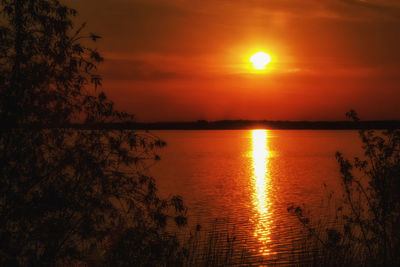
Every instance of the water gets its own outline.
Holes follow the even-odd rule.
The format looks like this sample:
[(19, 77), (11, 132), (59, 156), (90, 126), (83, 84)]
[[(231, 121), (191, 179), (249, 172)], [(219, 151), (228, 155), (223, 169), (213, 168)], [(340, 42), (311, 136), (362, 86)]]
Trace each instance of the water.
[(236, 235), (245, 241), (247, 248), (255, 254), (269, 259), (278, 258), (294, 252), (293, 242), (302, 238), (302, 227), (296, 218), (286, 210), (291, 204), (300, 205), (305, 203), (314, 218), (324, 220), (327, 216), (327, 196), (330, 191), (340, 192), (340, 176), (338, 164), (335, 158), (336, 151), (343, 152), (348, 158), (361, 154), (361, 144), (356, 131), (271, 130), (220, 130), (218, 131), (154, 131), (153, 133), (167, 142), (167, 147), (161, 151), (161, 161), (154, 166), (151, 171), (163, 196), (174, 195), (181, 195), (189, 209), (188, 217), (192, 226), (199, 223), (204, 227), (210, 227), (217, 222), (235, 230)]

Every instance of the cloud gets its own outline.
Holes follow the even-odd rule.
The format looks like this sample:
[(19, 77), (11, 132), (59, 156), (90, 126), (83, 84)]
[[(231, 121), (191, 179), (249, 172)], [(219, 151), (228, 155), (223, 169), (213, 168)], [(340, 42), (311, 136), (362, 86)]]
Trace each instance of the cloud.
[(339, 0), (344, 3), (345, 3), (350, 6), (359, 7), (363, 7), (380, 14), (384, 16), (391, 16), (395, 18), (400, 18), (400, 4), (398, 1), (388, 0), (372, 1), (374, 0)]
[(158, 82), (165, 81), (183, 79), (188, 77), (189, 75), (183, 72), (179, 72), (171, 70), (167, 68), (158, 67), (144, 60), (134, 59), (113, 59), (105, 57), (105, 63), (100, 67), (100, 72), (104, 73), (104, 78), (109, 80), (128, 81)]

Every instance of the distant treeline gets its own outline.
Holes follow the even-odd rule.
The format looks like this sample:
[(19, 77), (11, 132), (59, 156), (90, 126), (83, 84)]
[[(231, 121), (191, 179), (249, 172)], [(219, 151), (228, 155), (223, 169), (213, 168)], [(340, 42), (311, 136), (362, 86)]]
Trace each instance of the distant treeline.
[(150, 123), (128, 122), (117, 123), (85, 124), (75, 124), (71, 126), (74, 128), (85, 129), (89, 128), (108, 129), (121, 129), (144, 130), (226, 130), (249, 129), (265, 128), (266, 129), (293, 129), (332, 130), (363, 129), (400, 129), (400, 121), (396, 120), (386, 121), (362, 121), (358, 122), (348, 121), (265, 121), (243, 120), (234, 120), (212, 121), (210, 122), (203, 120), (193, 122), (160, 122)]

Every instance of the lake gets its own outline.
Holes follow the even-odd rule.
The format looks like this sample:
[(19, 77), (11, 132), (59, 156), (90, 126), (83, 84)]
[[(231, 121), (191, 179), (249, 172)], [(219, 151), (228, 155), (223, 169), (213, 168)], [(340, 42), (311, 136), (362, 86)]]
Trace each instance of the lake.
[(167, 147), (160, 151), (161, 160), (150, 169), (151, 174), (155, 177), (161, 196), (181, 195), (188, 208), (189, 226), (200, 224), (206, 229), (218, 226), (233, 229), (238, 237), (243, 240), (247, 248), (256, 255), (271, 259), (282, 259), (283, 264), (286, 254), (300, 253), (293, 244), (302, 238), (302, 227), (296, 218), (286, 210), (291, 205), (306, 205), (313, 219), (328, 223), (330, 210), (327, 206), (329, 192), (333, 191), (340, 195), (340, 179), (339, 166), (334, 155), (338, 151), (350, 158), (361, 154), (361, 142), (356, 131), (302, 130), (258, 130), (176, 131), (153, 131), (152, 133), (160, 137), (167, 142)]

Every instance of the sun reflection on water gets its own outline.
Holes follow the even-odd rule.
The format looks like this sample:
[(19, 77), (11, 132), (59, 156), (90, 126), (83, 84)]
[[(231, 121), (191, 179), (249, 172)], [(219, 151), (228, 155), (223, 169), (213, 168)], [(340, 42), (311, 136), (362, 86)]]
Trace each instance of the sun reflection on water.
[(269, 246), (271, 242), (271, 228), (273, 221), (271, 203), (271, 189), (272, 189), (269, 165), (270, 152), (268, 148), (268, 130), (252, 130), (252, 165), (253, 169), (252, 178), (253, 189), (252, 198), (252, 202), (255, 210), (253, 218), (255, 225), (254, 235), (261, 245), (259, 252), (263, 255), (270, 255), (272, 252)]

